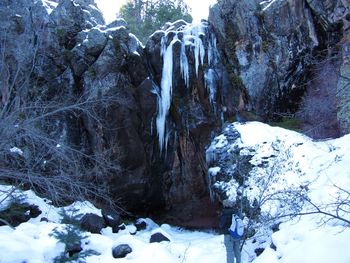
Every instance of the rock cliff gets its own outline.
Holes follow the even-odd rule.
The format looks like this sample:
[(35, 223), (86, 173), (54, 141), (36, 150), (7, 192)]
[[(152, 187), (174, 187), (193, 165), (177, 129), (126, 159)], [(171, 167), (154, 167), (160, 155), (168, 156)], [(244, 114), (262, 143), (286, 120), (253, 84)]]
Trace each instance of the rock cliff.
[[(300, 98), (304, 93), (308, 82), (314, 76), (313, 69), (322, 61), (333, 58), (346, 62), (346, 55), (339, 54), (339, 47), (346, 53), (346, 40), (348, 35), (349, 20), (349, 3), (345, 1), (307, 1), (303, 0), (285, 1), (268, 1), (250, 0), (246, 1), (232, 0), (224, 0), (218, 2), (210, 11), (209, 20), (217, 34), (219, 46), (227, 59), (227, 64), (235, 78), (240, 80), (248, 94), (249, 102), (246, 106), (246, 109), (254, 112), (263, 119), (278, 118), (281, 114), (293, 112), (298, 109)], [(349, 132), (349, 128), (345, 124), (347, 118), (344, 113), (347, 106), (343, 96), (339, 96), (339, 111), (338, 118), (342, 126), (343, 133)], [(342, 71), (345, 75), (346, 70), (343, 64)], [(343, 86), (341, 79), (338, 88)], [(334, 88), (337, 88), (337, 83), (334, 83)]]
[[(154, 33), (143, 46), (132, 33), (122, 19), (107, 25), (93, 0), (29, 1), (4, 0), (0, 3), (1, 91), (1, 119), (8, 109), (19, 110), (39, 105), (45, 108), (74, 101), (76, 107), (64, 110), (40, 123), (42, 132), (55, 144), (73, 149), (85, 156), (81, 161), (85, 172), (94, 174), (96, 184), (107, 189), (111, 197), (132, 212), (146, 214), (154, 211), (184, 225), (201, 226), (214, 224), (209, 220), (215, 217), (215, 204), (210, 202), (205, 149), (211, 139), (227, 120), (241, 120), (247, 112), (254, 113), (262, 118), (274, 118), (277, 114), (296, 111), (311, 69), (321, 53), (321, 59), (328, 59), (323, 50), (340, 56), (342, 62), (340, 68), (341, 76), (335, 85), (338, 89), (339, 105), (338, 117), (344, 132), (349, 131), (347, 78), (348, 72), (348, 3), (344, 1), (266, 1), (262, 4), (256, 0), (242, 1), (222, 0), (211, 9), (209, 20), (196, 25), (190, 25), (182, 21), (166, 24), (163, 29)], [(1, 149), (1, 155), (6, 156), (6, 147), (17, 144), (27, 147), (28, 141), (17, 142), (5, 128), (1, 136), (9, 141)], [(10, 125), (14, 127), (33, 113), (38, 114), (37, 110), (26, 116), (18, 115)], [(92, 169), (91, 158), (95, 161), (102, 156), (106, 163)], [(204, 219), (200, 223), (196, 220), (199, 216)], [(28, 155), (34, 155), (33, 150), (29, 150)], [(60, 168), (56, 167), (51, 170), (57, 172)]]

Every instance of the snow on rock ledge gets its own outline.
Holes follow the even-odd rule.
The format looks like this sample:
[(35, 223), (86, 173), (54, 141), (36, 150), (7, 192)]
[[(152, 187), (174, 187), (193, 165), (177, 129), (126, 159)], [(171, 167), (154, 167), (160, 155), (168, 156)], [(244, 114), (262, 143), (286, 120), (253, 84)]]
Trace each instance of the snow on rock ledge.
[[(253, 262), (323, 262), (318, 253), (304, 261), (301, 255), (296, 255), (288, 252), (290, 245), (312, 247), (317, 247), (321, 251), (328, 247), (330, 241), (320, 241), (318, 237), (327, 240), (349, 240), (348, 225), (345, 221), (339, 220), (318, 212), (317, 207), (326, 213), (335, 215), (340, 212), (339, 216), (348, 221), (349, 217), (348, 208), (341, 212), (334, 204), (340, 200), (349, 200), (350, 175), (350, 134), (338, 139), (316, 142), (307, 137), (295, 132), (256, 122), (252, 122), (244, 124), (234, 123), (226, 126), (221, 134), (214, 139), (206, 152), (206, 157), (209, 169), (208, 174), (212, 199), (217, 198), (222, 202), (229, 203), (237, 212), (241, 211), (247, 220), (249, 233), (253, 238), (247, 241), (247, 249), (253, 247), (265, 249), (264, 253)], [(346, 262), (350, 257), (349, 253), (344, 248), (338, 247), (331, 254), (342, 262)], [(252, 257), (249, 262), (254, 260), (255, 254), (248, 252)], [(280, 229), (273, 234), (272, 227)], [(276, 250), (269, 248), (272, 243)], [(299, 214), (306, 214), (300, 218)]]
[[(305, 136), (295, 132), (271, 126), (257, 122), (252, 122), (245, 124), (234, 123), (227, 126), (220, 135), (215, 138), (206, 152), (206, 158), (209, 165), (209, 179), (213, 198), (217, 197), (222, 200), (228, 199), (235, 203), (237, 192), (240, 192), (252, 202), (261, 194), (261, 186), (268, 187), (260, 198), (264, 198), (277, 191), (294, 187), (309, 188), (311, 197), (317, 198), (317, 200), (327, 202), (329, 196), (322, 194), (334, 185), (350, 186), (350, 178), (345, 175), (350, 173), (350, 167), (346, 165), (350, 160), (350, 135), (334, 140), (316, 142)], [(270, 206), (262, 207), (269, 210), (274, 207)]]

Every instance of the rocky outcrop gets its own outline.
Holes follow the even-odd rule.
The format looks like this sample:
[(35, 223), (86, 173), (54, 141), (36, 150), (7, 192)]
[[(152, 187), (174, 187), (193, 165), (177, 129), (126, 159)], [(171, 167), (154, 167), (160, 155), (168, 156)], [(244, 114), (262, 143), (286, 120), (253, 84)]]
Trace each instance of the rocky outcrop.
[[(149, 93), (143, 97), (144, 107), (148, 104), (156, 105), (154, 95), (144, 87), (141, 92), (138, 88), (148, 75), (147, 64), (141, 43), (127, 30), (123, 21), (116, 21), (109, 25), (105, 25), (101, 14), (92, 0), (77, 1), (63, 0), (56, 5), (49, 1), (2, 1), (0, 5), (2, 28), (0, 36), (2, 57), (1, 77), (1, 94), (2, 108), (41, 105), (43, 112), (47, 111), (46, 105), (62, 105), (63, 111), (58, 109), (56, 116), (40, 122), (45, 137), (60, 146), (68, 147), (89, 159), (72, 161), (88, 179), (91, 172), (99, 177), (95, 183), (106, 185), (115, 200), (128, 200), (127, 205), (123, 202), (125, 208), (132, 210), (143, 206), (142, 201), (149, 181), (147, 163), (142, 134), (139, 102), (135, 95)], [(57, 160), (51, 165), (45, 161), (46, 167), (39, 167), (38, 173), (48, 171), (55, 173)], [(35, 154), (33, 148), (27, 147), (26, 138), (16, 144), (28, 148), (26, 157)], [(10, 134), (2, 134), (3, 139), (8, 137), (9, 146), (15, 143), (16, 136)], [(91, 162), (101, 162), (97, 171), (93, 171)], [(10, 120), (16, 123), (20, 120), (15, 116)], [(6, 154), (6, 144), (0, 153)], [(43, 152), (43, 158), (47, 159), (47, 154)], [(69, 111), (64, 110), (68, 105)], [(8, 128), (1, 131), (6, 132)]]
[(235, 78), (241, 81), (248, 94), (249, 102), (246, 108), (265, 118), (277, 117), (281, 113), (294, 112), (298, 107), (298, 103), (305, 90), (305, 84), (312, 75), (312, 69), (319, 59), (330, 59), (323, 51), (333, 52), (336, 45), (340, 44), (339, 40), (349, 26), (347, 18), (349, 11), (349, 3), (345, 1), (265, 1), (251, 0), (247, 1), (226, 0), (218, 2), (210, 11), (209, 20), (217, 33), (219, 45), (228, 59), (227, 63), (231, 68)]
[(341, 61), (342, 61), (339, 72), (339, 77), (337, 85), (337, 118), (339, 122), (340, 127), (342, 134), (346, 134), (350, 132), (350, 120), (349, 116), (350, 108), (350, 91), (349, 87), (350, 75), (350, 43), (349, 34), (343, 38), (342, 50), (341, 55)]
[[(167, 210), (178, 223), (188, 221), (196, 217), (191, 211), (203, 212), (201, 208), (204, 201), (210, 207), (206, 177), (206, 165), (204, 159), (204, 149), (209, 140), (212, 131), (221, 125), (221, 115), (232, 116), (234, 110), (227, 75), (216, 53), (215, 36), (211, 34), (207, 23), (199, 26), (193, 34), (187, 31), (191, 26), (181, 22), (153, 35), (145, 47), (128, 30), (124, 21), (118, 20), (107, 26), (93, 1), (80, 1), (62, 0), (56, 5), (51, 2), (41, 1), (23, 1), (21, 5), (12, 1), (2, 2), (1, 11), (8, 16), (14, 16), (14, 26), (3, 24), (7, 30), (1, 36), (6, 61), (11, 66), (22, 63), (23, 75), (31, 83), (25, 86), (30, 93), (23, 93), (21, 100), (42, 105), (74, 103), (80, 106), (56, 115), (54, 125), (49, 120), (41, 123), (44, 132), (61, 147), (70, 147), (89, 159), (81, 160), (80, 173), (86, 173), (86, 178), (95, 178), (96, 184), (108, 189), (110, 196), (129, 211), (144, 213)], [(174, 83), (171, 104), (164, 114), (163, 125), (167, 132), (158, 137), (157, 115), (165, 95), (162, 84), (165, 78), (163, 63), (171, 61), (160, 54), (163, 47), (173, 53), (173, 70), (169, 80)], [(18, 45), (18, 38), (24, 43), (31, 43), (26, 50)], [(179, 37), (179, 41), (169, 49), (170, 43), (175, 35)], [(38, 51), (36, 57), (30, 56), (32, 48)], [(186, 78), (182, 74), (181, 67), (187, 67)], [(51, 166), (45, 170), (53, 172), (59, 167)], [(21, 80), (14, 84), (15, 89), (21, 88)], [(17, 12), (18, 8), (26, 10), (25, 16)], [(5, 102), (9, 100), (4, 90), (2, 97)], [(167, 145), (161, 145), (166, 136)], [(10, 77), (16, 76), (13, 69)], [(34, 64), (33, 72), (29, 69)], [(38, 21), (29, 19), (37, 17)]]
[(209, 20), (217, 32), (222, 48), (228, 59), (228, 64), (233, 67), (233, 73), (236, 79), (240, 79), (247, 91), (250, 103), (249, 107), (260, 116), (266, 117), (276, 112), (283, 111), (293, 108), (294, 98), (302, 93), (297, 87), (305, 80), (304, 70), (308, 63), (305, 53), (310, 53), (319, 44), (311, 14), (303, 1), (276, 1), (268, 6), (260, 6), (260, 1), (253, 0), (244, 1), (226, 0), (214, 6), (210, 13)]
[(321, 157), (323, 150), (313, 152), (313, 157), (309, 157), (303, 153), (314, 146), (316, 150), (317, 146), (307, 137), (288, 130), (269, 126), (259, 122), (251, 122), (244, 124), (236, 123), (228, 124), (223, 130), (221, 134), (214, 138), (206, 152), (206, 159), (208, 163), (208, 178), (211, 189), (211, 198), (219, 200), (226, 207), (230, 207), (234, 213), (250, 219), (245, 234), (250, 237), (265, 227), (274, 229), (282, 220), (285, 215), (298, 213), (305, 202), (309, 190), (308, 165), (310, 160), (316, 156)]
[[(197, 217), (196, 213), (201, 211), (200, 206), (206, 201), (209, 211), (211, 206), (208, 197), (208, 192), (206, 176), (206, 165), (203, 153), (213, 131), (217, 129), (225, 118), (231, 117), (235, 114), (234, 103), (234, 98), (238, 97), (239, 89), (235, 90), (229, 85), (229, 76), (221, 62), (221, 58), (216, 48), (216, 39), (212, 32), (210, 25), (206, 22), (196, 25), (190, 25), (182, 20), (172, 24), (167, 24), (163, 31), (158, 31), (151, 36), (146, 46), (146, 52), (154, 82), (154, 89), (157, 94), (158, 111), (154, 125), (154, 133), (158, 138), (157, 146), (153, 155), (154, 160), (163, 160), (163, 162), (155, 161), (151, 167), (153, 171), (157, 171), (166, 203), (170, 204), (168, 213), (184, 217), (182, 221), (192, 220)], [(185, 214), (180, 211), (191, 211)]]

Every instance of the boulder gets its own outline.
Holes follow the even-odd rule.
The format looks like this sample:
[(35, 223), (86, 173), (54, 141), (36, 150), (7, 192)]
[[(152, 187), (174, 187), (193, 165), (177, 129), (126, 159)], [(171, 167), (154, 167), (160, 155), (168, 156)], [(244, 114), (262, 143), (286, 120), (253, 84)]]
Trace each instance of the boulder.
[(85, 214), (80, 220), (80, 226), (82, 230), (87, 231), (93, 233), (100, 234), (103, 227), (104, 229), (105, 225), (105, 222), (103, 218), (95, 214), (89, 213), (87, 214)]
[(168, 238), (161, 233), (159, 232), (152, 234), (150, 238), (150, 243), (159, 243), (163, 241), (168, 241), (170, 242), (169, 238)]
[(42, 217), (40, 220), (40, 222), (49, 222), (48, 218), (46, 217)]
[(119, 226), (121, 222), (120, 214), (114, 210), (112, 209), (102, 209), (102, 215), (105, 222), (106, 226), (112, 227), (112, 229)]
[(126, 228), (125, 224), (123, 224), (125, 223), (121, 224), (117, 226), (112, 227), (112, 231), (113, 233), (117, 233), (121, 230), (125, 230)]
[(42, 212), (37, 205), (30, 205), (29, 208), (29, 215), (31, 218), (35, 218), (39, 216)]
[(141, 219), (137, 219), (135, 223), (135, 228), (136, 226), (137, 231), (145, 230), (147, 228), (147, 224), (145, 220)]
[(117, 246), (112, 249), (112, 254), (114, 258), (122, 258), (126, 257), (126, 255), (132, 252), (132, 248), (127, 244), (122, 244)]
[(70, 258), (71, 257), (76, 254), (82, 251), (81, 243), (80, 241), (75, 243), (70, 243), (66, 244), (65, 250), (68, 254)]
[(22, 223), (26, 222), (31, 219), (29, 218), (34, 218), (38, 216), (42, 213), (40, 209), (35, 205), (31, 205), (27, 203), (15, 203), (17, 202), (10, 204), (10, 206), (0, 212), (0, 218), (5, 221), (0, 221), (0, 225), (5, 225), (5, 222), (9, 224), (11, 226), (15, 227), (21, 224)]

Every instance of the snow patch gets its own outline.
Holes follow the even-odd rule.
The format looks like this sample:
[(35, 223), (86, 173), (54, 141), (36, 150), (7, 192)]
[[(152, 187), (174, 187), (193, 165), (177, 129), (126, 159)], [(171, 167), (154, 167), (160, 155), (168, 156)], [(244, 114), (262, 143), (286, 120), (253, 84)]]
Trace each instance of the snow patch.
[(42, 3), (46, 10), (49, 15), (51, 14), (53, 10), (57, 7), (58, 3), (52, 1), (46, 0), (41, 0)]
[(208, 171), (210, 176), (215, 176), (220, 172), (221, 168), (219, 167), (211, 167)]
[(12, 147), (10, 150), (11, 153), (16, 153), (22, 156), (23, 154), (23, 152), (20, 148), (16, 147)]

